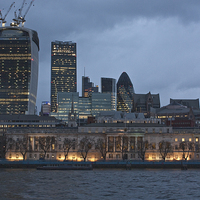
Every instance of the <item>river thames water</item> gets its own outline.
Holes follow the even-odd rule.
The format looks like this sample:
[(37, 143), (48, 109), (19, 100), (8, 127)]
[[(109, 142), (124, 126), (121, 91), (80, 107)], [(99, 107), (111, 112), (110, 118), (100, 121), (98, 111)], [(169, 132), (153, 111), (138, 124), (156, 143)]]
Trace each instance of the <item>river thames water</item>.
[(189, 200), (200, 199), (200, 169), (181, 170), (177, 169), (174, 170), (170, 169), (160, 170), (162, 169), (134, 169), (130, 170), (118, 169), (96, 169), (88, 171), (43, 171), (32, 169), (0, 169), (0, 199), (5, 200), (19, 199), (22, 200), (41, 200), (78, 199), (76, 200), (83, 199), (126, 199), (124, 200), (133, 199), (185, 199)]

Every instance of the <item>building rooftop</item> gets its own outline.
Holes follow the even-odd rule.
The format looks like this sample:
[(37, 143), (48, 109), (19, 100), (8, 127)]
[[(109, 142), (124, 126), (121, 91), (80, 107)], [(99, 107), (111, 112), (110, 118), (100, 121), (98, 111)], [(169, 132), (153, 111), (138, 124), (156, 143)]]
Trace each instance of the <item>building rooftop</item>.
[(127, 124), (123, 123), (90, 123), (92, 124), (88, 124), (82, 127), (121, 127), (125, 128), (134, 127), (166, 127), (166, 125), (165, 124), (151, 123), (125, 123)]

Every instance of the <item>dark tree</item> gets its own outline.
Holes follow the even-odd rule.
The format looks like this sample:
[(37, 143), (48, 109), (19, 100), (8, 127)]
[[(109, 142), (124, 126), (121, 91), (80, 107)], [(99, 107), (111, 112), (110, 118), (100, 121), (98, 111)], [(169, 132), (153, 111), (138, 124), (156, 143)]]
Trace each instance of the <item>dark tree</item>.
[(106, 138), (98, 138), (96, 144), (96, 149), (98, 149), (99, 150), (101, 154), (104, 159), (105, 160), (106, 160), (107, 148), (107, 142)]
[(53, 143), (55, 140), (55, 138), (53, 137), (48, 136), (46, 137), (39, 137), (39, 146), (41, 150), (42, 150), (44, 154), (43, 155), (44, 160), (46, 156), (46, 154), (49, 150), (50, 151), (52, 144), (56, 145)]
[(24, 136), (23, 138), (19, 138), (18, 142), (17, 140), (16, 143), (16, 150), (20, 151), (21, 155), (22, 153), (23, 159), (24, 160), (25, 160), (27, 152), (29, 151), (29, 140), (28, 136)]
[(5, 158), (7, 152), (14, 149), (15, 145), (15, 141), (12, 137), (6, 136), (4, 136), (3, 141), (3, 150), (2, 148), (3, 154), (3, 158)]
[(172, 146), (170, 142), (162, 140), (163, 141), (159, 142), (159, 150), (162, 158), (165, 162), (165, 160), (168, 154), (169, 153), (173, 151), (172, 148)]
[(148, 147), (149, 144), (147, 140), (145, 141), (144, 142), (142, 137), (140, 138), (138, 138), (137, 145), (137, 152), (139, 157), (144, 161), (145, 157), (146, 149), (147, 151)]
[(79, 153), (80, 151), (82, 158), (83, 156), (83, 158), (85, 162), (89, 151), (90, 149), (91, 151), (91, 149), (94, 144), (93, 140), (89, 138), (86, 136), (80, 140), (79, 147)]
[(66, 138), (65, 138), (63, 142), (63, 148), (65, 159), (64, 159), (65, 161), (68, 156), (69, 151), (74, 145), (75, 147), (75, 140), (74, 139)]
[(128, 137), (124, 136), (119, 136), (115, 138), (115, 143), (116, 151), (121, 152), (122, 156), (122, 157), (123, 160), (127, 159), (128, 145)]
[(193, 142), (189, 142), (183, 141), (185, 142), (181, 142), (179, 145), (179, 148), (182, 150), (183, 154), (182, 158), (185, 160), (187, 160), (189, 156), (189, 153), (192, 151), (194, 151), (194, 146), (195, 146)]

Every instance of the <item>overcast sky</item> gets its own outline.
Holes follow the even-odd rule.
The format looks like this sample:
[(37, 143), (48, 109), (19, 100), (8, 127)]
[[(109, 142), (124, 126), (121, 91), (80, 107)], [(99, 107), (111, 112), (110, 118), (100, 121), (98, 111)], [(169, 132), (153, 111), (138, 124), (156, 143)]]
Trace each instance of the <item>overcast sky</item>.
[[(169, 104), (169, 98), (200, 98), (200, 1), (198, 0), (35, 0), (26, 17), (25, 27), (32, 29), (37, 31), (40, 39), (38, 96), (37, 100), (38, 112), (40, 109), (41, 101), (50, 99), (51, 41), (72, 41), (77, 43), (77, 82), (79, 95), (81, 95), (81, 78), (84, 74), (84, 66), (85, 68), (85, 75), (90, 77), (91, 81), (100, 86), (100, 81), (101, 77), (108, 77), (118, 79), (123, 71), (127, 72), (133, 84), (136, 93), (147, 93), (160, 94), (161, 106)], [(14, 16), (14, 11), (21, 6), (23, 0), (15, 0), (15, 8), (12, 8), (7, 17), (8, 26)], [(14, 0), (0, 0), (0, 8), (4, 14)], [(29, 6), (27, 4), (23, 11)], [(28, 3), (32, 0), (25, 0)]]

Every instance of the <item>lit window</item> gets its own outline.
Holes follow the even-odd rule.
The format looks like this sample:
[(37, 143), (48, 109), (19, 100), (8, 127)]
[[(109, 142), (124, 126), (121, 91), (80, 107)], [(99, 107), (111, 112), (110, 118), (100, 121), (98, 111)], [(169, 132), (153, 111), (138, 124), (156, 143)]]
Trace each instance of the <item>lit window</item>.
[(195, 141), (198, 142), (199, 140), (199, 138), (197, 136)]
[(192, 140), (192, 138), (189, 138), (189, 142), (193, 141)]
[(175, 138), (175, 142), (178, 142), (178, 138)]
[(185, 138), (182, 138), (182, 142), (186, 141), (185, 140)]

